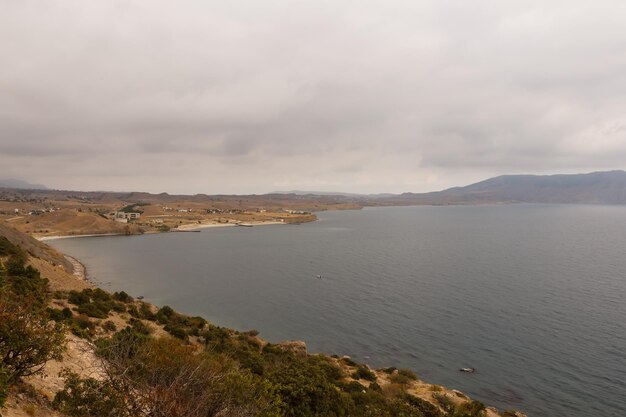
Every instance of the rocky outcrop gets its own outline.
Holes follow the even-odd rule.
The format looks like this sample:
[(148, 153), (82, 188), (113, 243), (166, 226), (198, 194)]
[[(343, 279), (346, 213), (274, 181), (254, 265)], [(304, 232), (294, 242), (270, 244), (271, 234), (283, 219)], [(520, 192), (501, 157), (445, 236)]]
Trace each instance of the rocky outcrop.
[(294, 352), (295, 354), (305, 356), (307, 355), (307, 347), (305, 342), (301, 341), (285, 341), (278, 344), (279, 347), (285, 350)]

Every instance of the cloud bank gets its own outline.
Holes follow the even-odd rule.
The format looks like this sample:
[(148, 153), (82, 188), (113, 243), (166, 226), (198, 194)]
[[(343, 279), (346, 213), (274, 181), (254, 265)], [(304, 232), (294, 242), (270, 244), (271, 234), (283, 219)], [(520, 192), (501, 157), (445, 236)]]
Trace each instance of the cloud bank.
[(626, 168), (626, 3), (622, 1), (367, 1), (160, 1), (4, 0), (0, 17), (0, 176), (26, 179), (59, 188), (164, 191), (179, 193), (259, 193), (282, 189), (339, 190), (357, 192), (429, 191), (507, 173), (564, 173)]

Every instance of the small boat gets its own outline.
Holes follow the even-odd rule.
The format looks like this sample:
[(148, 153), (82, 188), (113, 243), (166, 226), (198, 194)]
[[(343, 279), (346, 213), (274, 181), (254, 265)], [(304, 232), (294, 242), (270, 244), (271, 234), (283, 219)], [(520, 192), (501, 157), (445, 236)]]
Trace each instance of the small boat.
[(236, 226), (247, 227), (253, 227), (253, 224), (245, 223), (236, 223)]
[(322, 279), (322, 275), (317, 275), (318, 280), (319, 279)]
[(471, 367), (465, 367), (458, 370), (461, 372), (470, 373), (474, 373), (476, 371), (475, 368)]
[(138, 300), (140, 300), (144, 299), (144, 296), (140, 296), (136, 297)]

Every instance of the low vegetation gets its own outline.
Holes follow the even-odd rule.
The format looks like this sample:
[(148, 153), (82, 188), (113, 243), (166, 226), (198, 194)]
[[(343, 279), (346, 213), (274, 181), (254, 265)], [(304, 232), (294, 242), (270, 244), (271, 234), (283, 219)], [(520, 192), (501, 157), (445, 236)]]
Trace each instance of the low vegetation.
[(46, 363), (51, 359), (60, 358), (64, 347), (64, 332), (60, 324), (50, 319), (46, 306), (49, 299), (48, 282), (40, 277), (39, 271), (26, 265), (26, 254), (18, 247), (12, 244), (4, 237), (0, 235), (0, 407), (4, 404), (10, 387), (20, 381), (21, 378), (41, 373)]

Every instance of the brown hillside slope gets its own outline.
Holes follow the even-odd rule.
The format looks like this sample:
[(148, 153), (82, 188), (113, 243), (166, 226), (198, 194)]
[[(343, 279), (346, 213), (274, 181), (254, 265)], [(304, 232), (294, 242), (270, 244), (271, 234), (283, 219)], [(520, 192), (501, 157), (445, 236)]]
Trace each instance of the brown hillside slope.
[(22, 232), (39, 236), (74, 235), (91, 234), (137, 234), (141, 233), (141, 229), (135, 225), (116, 222), (102, 217), (95, 213), (85, 212), (69, 209), (44, 214), (37, 216), (27, 216), (13, 221), (9, 224)]
[(53, 265), (61, 265), (66, 272), (73, 273), (73, 267), (70, 261), (64, 257), (64, 255), (47, 245), (26, 234), (20, 232), (7, 224), (3, 222), (0, 222), (0, 236), (4, 236), (12, 243), (19, 246), (26, 251), (32, 256), (44, 260)]

